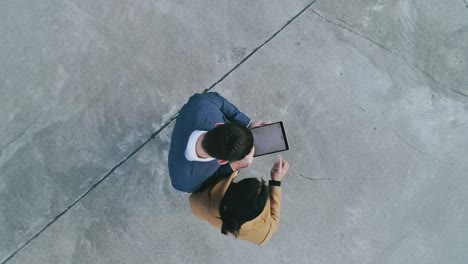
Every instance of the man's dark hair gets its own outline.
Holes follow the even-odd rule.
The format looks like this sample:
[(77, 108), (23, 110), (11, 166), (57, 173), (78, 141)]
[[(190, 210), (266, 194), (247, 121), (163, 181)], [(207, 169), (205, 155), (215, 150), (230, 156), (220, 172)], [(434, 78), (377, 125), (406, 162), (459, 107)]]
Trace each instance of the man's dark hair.
[(203, 149), (212, 157), (222, 160), (234, 161), (241, 160), (247, 155), (249, 154), (253, 146), (253, 136), (251, 131), (238, 122), (230, 122), (216, 127), (207, 132), (203, 141), (202, 144)]
[(268, 187), (260, 182), (257, 178), (247, 178), (236, 183), (232, 182), (228, 188), (221, 202), (219, 211), (222, 222), (221, 233), (226, 234), (230, 233), (237, 237), (242, 224), (255, 218), (263, 211), (269, 194)]

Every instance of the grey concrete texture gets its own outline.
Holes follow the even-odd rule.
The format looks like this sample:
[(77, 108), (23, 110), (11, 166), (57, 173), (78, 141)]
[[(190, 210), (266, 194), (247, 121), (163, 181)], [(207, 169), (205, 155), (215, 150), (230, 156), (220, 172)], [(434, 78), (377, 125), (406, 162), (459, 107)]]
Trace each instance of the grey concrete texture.
[[(0, 92), (0, 261), (7, 263), (466, 263), (468, 243), (468, 179), (468, 77), (468, 8), (464, 1), (441, 2), (431, 1), (317, 1), (300, 13), (312, 1), (282, 2), (260, 1), (248, 2), (129, 1), (125, 3), (98, 1), (20, 1), (0, 2)], [(171, 188), (167, 170), (167, 154), (174, 121), (157, 133), (194, 92), (200, 92), (214, 84), (213, 88), (255, 119), (285, 122), (291, 149), (282, 156), (292, 164), (285, 183), (280, 231), (266, 247), (259, 247), (224, 236), (191, 214), (186, 195)], [(257, 157), (253, 166), (241, 172), (241, 177), (266, 177), (275, 156)], [(230, 76), (221, 78), (235, 67)]]
[[(209, 87), (260, 43), (303, 7), (303, 3), (273, 5), (265, 9), (255, 8), (256, 5), (268, 6), (261, 2), (248, 6), (241, 3), (234, 5), (227, 2), (192, 4), (185, 2), (160, 1), (156, 2), (140, 1), (116, 4), (104, 1), (2, 1), (0, 10), (1, 54), (0, 75), (2, 95), (0, 99), (0, 166), (1, 170), (0, 191), (0, 260), (4, 258), (28, 240), (95, 184), (115, 166), (145, 141), (177, 112), (189, 95)], [(242, 16), (242, 23), (231, 23)]]

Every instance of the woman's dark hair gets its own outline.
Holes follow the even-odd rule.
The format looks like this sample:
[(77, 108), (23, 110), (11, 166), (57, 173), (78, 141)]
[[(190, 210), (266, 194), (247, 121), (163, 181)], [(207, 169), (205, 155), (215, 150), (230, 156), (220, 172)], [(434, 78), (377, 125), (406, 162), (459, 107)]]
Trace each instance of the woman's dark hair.
[(219, 211), (222, 222), (221, 233), (226, 234), (230, 233), (237, 237), (242, 224), (255, 218), (262, 212), (264, 208), (269, 195), (267, 186), (263, 184), (256, 178), (247, 178), (236, 183), (232, 182), (228, 188), (221, 202)]
[(253, 146), (253, 136), (251, 131), (238, 122), (230, 122), (216, 127), (207, 132), (203, 141), (202, 144), (203, 149), (212, 157), (222, 160), (234, 161), (241, 160), (247, 155), (249, 154)]

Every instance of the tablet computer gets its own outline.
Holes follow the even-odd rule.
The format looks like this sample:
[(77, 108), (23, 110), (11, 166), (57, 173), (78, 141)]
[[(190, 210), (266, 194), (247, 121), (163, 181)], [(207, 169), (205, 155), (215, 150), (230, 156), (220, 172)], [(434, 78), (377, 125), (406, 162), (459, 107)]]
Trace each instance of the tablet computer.
[(255, 151), (254, 152), (254, 157), (265, 155), (269, 154), (288, 150), (289, 148), (283, 124), (282, 121), (250, 129), (253, 135)]

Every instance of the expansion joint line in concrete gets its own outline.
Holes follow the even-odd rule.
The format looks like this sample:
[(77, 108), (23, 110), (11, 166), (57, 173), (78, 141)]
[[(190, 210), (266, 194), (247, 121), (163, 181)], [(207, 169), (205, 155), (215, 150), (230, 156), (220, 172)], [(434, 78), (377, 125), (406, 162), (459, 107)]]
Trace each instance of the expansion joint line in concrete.
[(4, 260), (0, 263), (4, 264), (11, 259), (21, 250), (25, 247), (59, 219), (73, 207), (105, 180), (119, 167), (122, 165), (133, 156), (149, 142), (153, 139), (165, 128), (174, 120), (178, 117), (178, 113), (173, 116), (166, 122), (155, 132), (151, 136), (151, 137), (138, 147), (134, 151), (128, 155), (111, 169), (102, 177), (65, 209), (52, 220), (30, 239), (21, 245), (12, 253)]
[(416, 64), (409, 59), (395, 52), (389, 48), (378, 42), (350, 28), (348, 23), (340, 19), (336, 18), (335, 19), (340, 21), (344, 24), (337, 23), (319, 13), (311, 8), (311, 12), (313, 13), (325, 21), (331, 24), (339, 27), (351, 33), (369, 41), (377, 46), (382, 49), (388, 52), (394, 56), (400, 59), (410, 66), (414, 68), (436, 84), (457, 94), (468, 98), (468, 94), (465, 94), (457, 90), (450, 87), (445, 86), (444, 84), (437, 80), (432, 76)]
[[(28, 240), (22, 244), (12, 253), (4, 260), (0, 264), (5, 264), (15, 256), (18, 252), (24, 248), (40, 235), (48, 228), (58, 220), (100, 184), (105, 180), (118, 168), (122, 165), (133, 156), (149, 142), (153, 139), (165, 128), (177, 118), (178, 113), (176, 113), (155, 132), (141, 145), (128, 155), (111, 169), (102, 177), (96, 182), (86, 191), (64, 210), (59, 214), (45, 226), (41, 230)], [(208, 88), (203, 91), (203, 93), (206, 93), (212, 89), (221, 82), (234, 71), (265, 45), (268, 43), (290, 24), (295, 20), (316, 2), (318, 0), (314, 0), (310, 3), (297, 14), (289, 20), (278, 30), (269, 38), (256, 48), (250, 53), (240, 62), (234, 67), (230, 70), (217, 81)]]
[(290, 24), (295, 20), (303, 13), (308, 9), (314, 4), (318, 1), (314, 0), (310, 3), (298, 13), (293, 17), (289, 20), (278, 30), (269, 38), (251, 52), (235, 66), (224, 75), (217, 81), (208, 88), (203, 91), (203, 93), (207, 93), (208, 92), (212, 89), (219, 83), (221, 82), (227, 77), (235, 70), (239, 67), (253, 55), (265, 45), (271, 41), (274, 38)]

